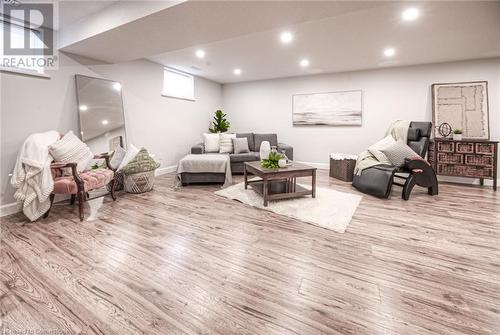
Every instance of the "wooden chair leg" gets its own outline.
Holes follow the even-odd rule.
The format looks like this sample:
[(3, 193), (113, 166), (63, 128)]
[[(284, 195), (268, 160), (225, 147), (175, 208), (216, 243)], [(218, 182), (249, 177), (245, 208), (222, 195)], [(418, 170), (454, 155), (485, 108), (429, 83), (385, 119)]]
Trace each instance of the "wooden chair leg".
[(113, 200), (114, 202), (116, 199), (115, 193), (116, 179), (113, 179), (111, 182), (111, 188), (110, 193)]
[(436, 175), (434, 174), (431, 179), (431, 185), (432, 186), (428, 187), (428, 194), (434, 196), (434, 195), (438, 195), (438, 181)]
[(410, 197), (410, 195), (416, 183), (416, 178), (414, 175), (410, 174), (406, 180), (406, 181), (403, 187), (402, 194), (402, 198), (407, 201)]
[(83, 204), (86, 198), (85, 193), (86, 192), (79, 192), (78, 198), (79, 206), (79, 215), (80, 221), (83, 221), (84, 217), (84, 208)]
[(54, 200), (55, 196), (56, 195), (52, 193), (51, 195), (50, 193), (50, 206), (46, 213), (45, 213), (43, 217), (46, 218), (48, 217), (52, 207)]
[(72, 194), (70, 200), (70, 204), (73, 205), (75, 204), (76, 195), (74, 194)]

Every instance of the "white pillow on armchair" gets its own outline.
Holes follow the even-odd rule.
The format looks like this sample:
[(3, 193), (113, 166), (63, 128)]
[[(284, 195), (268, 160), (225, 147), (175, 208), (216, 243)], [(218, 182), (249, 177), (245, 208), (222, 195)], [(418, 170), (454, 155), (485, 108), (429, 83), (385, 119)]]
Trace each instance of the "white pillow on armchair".
[(390, 134), (383, 139), (374, 144), (369, 147), (368, 146), (368, 151), (380, 162), (389, 164), (390, 162), (389, 160), (383, 152), (383, 151), (393, 145), (396, 141)]
[(80, 172), (86, 170), (89, 166), (94, 156), (89, 147), (76, 136), (74, 134), (72, 131), (68, 131), (63, 137), (48, 147), (51, 155), (56, 162), (67, 163), (77, 163), (77, 170)]

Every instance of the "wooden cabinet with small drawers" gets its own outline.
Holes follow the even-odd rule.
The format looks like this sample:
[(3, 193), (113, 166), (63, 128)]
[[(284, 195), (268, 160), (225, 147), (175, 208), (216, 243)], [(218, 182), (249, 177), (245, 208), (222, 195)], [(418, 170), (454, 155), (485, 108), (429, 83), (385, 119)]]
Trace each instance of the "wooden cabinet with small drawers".
[(479, 178), (481, 185), (484, 185), (484, 179), (493, 179), (493, 188), (496, 192), (497, 182), (498, 146), (498, 141), (468, 140), (457, 141), (449, 139), (434, 139), (431, 143), (429, 149), (429, 160), (438, 175), (475, 178)]

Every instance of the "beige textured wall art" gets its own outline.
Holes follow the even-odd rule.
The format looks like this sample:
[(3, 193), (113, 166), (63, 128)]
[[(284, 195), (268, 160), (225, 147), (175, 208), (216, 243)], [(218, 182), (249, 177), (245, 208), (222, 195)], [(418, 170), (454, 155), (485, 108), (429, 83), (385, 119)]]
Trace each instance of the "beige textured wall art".
[[(452, 129), (463, 129), (463, 138), (470, 139), (489, 139), (489, 123), (487, 81), (479, 81), (477, 82), (434, 84), (432, 85), (433, 101), (433, 122), (436, 127), (445, 122), (451, 125)], [(437, 131), (435, 131), (435, 137), (441, 137)]]

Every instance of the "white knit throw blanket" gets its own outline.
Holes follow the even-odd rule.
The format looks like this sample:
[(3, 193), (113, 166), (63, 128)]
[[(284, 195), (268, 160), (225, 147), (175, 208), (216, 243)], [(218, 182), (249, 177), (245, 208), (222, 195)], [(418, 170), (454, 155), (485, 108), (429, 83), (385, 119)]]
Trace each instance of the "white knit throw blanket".
[(49, 153), (49, 146), (54, 143), (59, 139), (59, 133), (56, 131), (49, 131), (44, 133), (36, 133), (29, 136), (25, 141), (18, 155), (11, 180), (11, 185), (18, 190), (14, 194), (15, 199), (23, 203), (23, 213), (32, 221), (34, 221), (43, 215), (50, 207), (50, 202), (49, 197), (54, 187), (50, 166), (52, 159)]
[[(400, 141), (407, 144), (407, 139), (408, 129), (410, 125), (411, 121), (405, 120), (396, 120), (391, 124), (386, 133), (385, 136), (391, 135), (395, 140)], [(358, 155), (357, 161), (355, 167), (354, 174), (360, 175), (363, 170), (374, 166), (388, 163), (382, 162), (378, 161), (376, 157), (370, 153), (370, 151), (366, 150)]]

